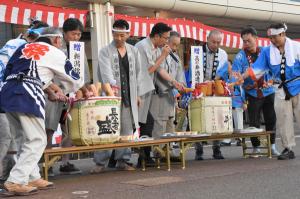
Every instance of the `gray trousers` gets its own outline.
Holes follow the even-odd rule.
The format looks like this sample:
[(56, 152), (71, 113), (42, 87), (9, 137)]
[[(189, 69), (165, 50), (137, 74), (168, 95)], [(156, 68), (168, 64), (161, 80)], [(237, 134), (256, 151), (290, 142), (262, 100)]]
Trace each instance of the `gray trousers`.
[(152, 133), (152, 137), (157, 139), (165, 133), (173, 133), (175, 130), (174, 121), (174, 117), (168, 117), (170, 118), (166, 120), (160, 119), (162, 120), (158, 120), (154, 118), (154, 125)]
[(152, 132), (152, 137), (157, 139), (165, 133), (171, 133), (175, 131), (174, 121), (175, 109), (175, 105), (171, 98), (170, 97), (169, 93), (166, 93), (161, 95), (155, 94), (154, 93), (151, 100), (150, 111), (154, 120), (154, 124)]
[(45, 123), (46, 129), (50, 129), (51, 130), (56, 131), (58, 127), (61, 115), (62, 112), (64, 108), (64, 103), (62, 102), (53, 102), (47, 99), (47, 95), (45, 99), (46, 99), (45, 116)]
[[(121, 112), (121, 122), (120, 135), (123, 136), (132, 135), (133, 133), (133, 118), (132, 114), (131, 107), (125, 107), (122, 103)], [(105, 166), (107, 165), (112, 153), (112, 150), (108, 150), (106, 151), (99, 151), (94, 153), (94, 162), (98, 165)], [(116, 149), (115, 152), (115, 160), (120, 161), (128, 161), (131, 157), (131, 151), (130, 147), (125, 149)]]
[(295, 146), (296, 146), (294, 128), (294, 116), (296, 121), (296, 122), (299, 126), (300, 122), (300, 94), (297, 95), (288, 100), (281, 99), (279, 96), (280, 96), (279, 92), (275, 92), (275, 103), (274, 105), (276, 113), (277, 118), (276, 127), (276, 132), (280, 135), (282, 143), (282, 147), (290, 149)]
[[(51, 130), (54, 133), (58, 128), (59, 123), (62, 112), (64, 109), (64, 103), (62, 102), (54, 102), (47, 99), (47, 95), (46, 97), (45, 118), (45, 126), (47, 130)], [(61, 129), (63, 133), (63, 139), (61, 143), (61, 146), (64, 147), (70, 147), (72, 146), (72, 142), (69, 134), (66, 130), (64, 125), (61, 125)], [(62, 156), (62, 164), (66, 164), (70, 159), (70, 155), (68, 154)], [(49, 146), (52, 146), (50, 145), (52, 144), (48, 143)]]
[(2, 163), (3, 158), (6, 156), (7, 152), (11, 146), (12, 144), (12, 140), (13, 140), (12, 136), (10, 132), (9, 123), (5, 114), (6, 113), (0, 113), (0, 148), (0, 160)]
[(7, 155), (7, 152), (18, 152), (19, 150), (20, 145), (22, 141), (22, 135), (20, 135), (16, 136), (14, 129), (13, 131), (14, 126), (11, 126), (9, 122), (5, 113), (0, 113), (0, 164), (0, 175), (2, 179), (6, 179), (9, 174), (10, 171), (16, 160), (16, 155), (12, 154)]
[(47, 140), (45, 128), (45, 123), (44, 119), (38, 118), (32, 115), (21, 113), (6, 113), (7, 118), (11, 125), (15, 127), (15, 132), (17, 136), (21, 134), (24, 138), (23, 142), (21, 145), (20, 153), (16, 163), (14, 167), (13, 167), (7, 180), (9, 182), (26, 185), (28, 182), (36, 180), (41, 178), (39, 171), (38, 163), (42, 155), (45, 148), (46, 148)]
[(12, 139), (13, 141), (12, 136), (10, 132), (9, 123), (6, 117), (5, 113), (1, 113), (0, 116), (0, 153), (0, 174), (1, 176), (5, 175), (3, 169), (4, 167), (5, 169), (5, 165), (3, 165), (3, 161), (6, 156), (9, 149), (11, 145)]

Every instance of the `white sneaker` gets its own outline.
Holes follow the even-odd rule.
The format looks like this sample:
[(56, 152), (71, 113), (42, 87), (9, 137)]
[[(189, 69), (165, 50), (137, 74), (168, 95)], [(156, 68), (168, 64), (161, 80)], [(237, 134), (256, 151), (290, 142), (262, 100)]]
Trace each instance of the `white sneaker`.
[(275, 144), (272, 144), (271, 151), (272, 155), (277, 156), (281, 155), (280, 154), (277, 150)]
[(261, 150), (258, 148), (254, 147), (252, 153), (251, 157), (254, 158), (258, 158), (260, 156)]

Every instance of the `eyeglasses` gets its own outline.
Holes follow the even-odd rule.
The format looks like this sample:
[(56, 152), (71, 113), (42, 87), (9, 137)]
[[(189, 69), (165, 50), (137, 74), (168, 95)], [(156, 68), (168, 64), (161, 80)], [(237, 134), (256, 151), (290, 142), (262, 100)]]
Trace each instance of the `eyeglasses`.
[(161, 35), (160, 36), (160, 37), (166, 39), (164, 40), (169, 40), (170, 37), (165, 37)]

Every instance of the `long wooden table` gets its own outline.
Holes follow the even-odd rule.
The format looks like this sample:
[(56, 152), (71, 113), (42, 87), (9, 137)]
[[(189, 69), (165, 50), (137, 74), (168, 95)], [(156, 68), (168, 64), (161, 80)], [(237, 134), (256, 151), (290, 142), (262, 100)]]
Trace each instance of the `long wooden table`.
[[(143, 141), (137, 141), (117, 143), (101, 145), (85, 146), (70, 147), (62, 148), (61, 147), (57, 148), (46, 149), (44, 152), (44, 178), (48, 181), (48, 171), (49, 167), (55, 163), (62, 155), (67, 154), (89, 152), (93, 152), (103, 150), (109, 150), (123, 148), (137, 148), (139, 149), (145, 147), (156, 147), (160, 152), (164, 153), (166, 160), (167, 169), (169, 172), (171, 168), (170, 157), (170, 143), (175, 142), (180, 143), (180, 154), (182, 170), (186, 168), (186, 157), (185, 159), (186, 152), (192, 143), (204, 141), (210, 141), (227, 139), (242, 138), (242, 142), (243, 156), (246, 157), (254, 154), (247, 152), (247, 149), (251, 149), (253, 148), (246, 145), (245, 138), (258, 137), (266, 137), (267, 142), (265, 147), (259, 147), (267, 150), (258, 155), (264, 155), (270, 158), (272, 157), (271, 150), (270, 136), (271, 132), (261, 132), (259, 133), (244, 133), (222, 134), (218, 134), (207, 136), (202, 135), (189, 137), (180, 136), (174, 137), (167, 137), (160, 139), (151, 140)], [(145, 162), (142, 157), (142, 169), (145, 170)], [(158, 160), (158, 167), (160, 167), (160, 163)], [(164, 146), (161, 150), (159, 146)]]
[[(62, 155), (67, 154), (79, 153), (88, 152), (92, 152), (104, 150), (109, 150), (123, 148), (139, 148), (155, 146), (156, 147), (161, 146), (159, 145), (165, 146), (164, 149), (165, 156), (167, 163), (167, 170), (170, 171), (170, 149), (169, 147), (171, 142), (178, 142), (182, 139), (178, 138), (168, 138), (166, 139), (149, 140), (143, 141), (138, 141), (124, 142), (109, 144), (98, 145), (88, 146), (83, 146), (69, 147), (63, 148), (59, 147), (55, 148), (47, 149), (44, 152), (44, 177), (47, 181), (48, 179), (48, 171), (49, 167), (55, 163)], [(144, 171), (145, 169), (145, 162), (143, 158), (142, 160), (142, 167)], [(158, 167), (160, 166), (158, 163)]]
[(271, 133), (272, 132), (263, 131), (265, 132), (253, 133), (242, 133), (222, 134), (216, 134), (208, 136), (198, 135), (200, 136), (186, 137), (182, 137), (179, 142), (180, 144), (180, 151), (181, 165), (184, 170), (186, 166), (185, 162), (185, 156), (186, 152), (190, 146), (191, 142), (192, 143), (207, 141), (211, 141), (229, 139), (241, 138), (242, 139), (242, 143), (243, 157), (248, 157), (252, 155), (258, 155), (251, 152), (247, 152), (248, 149), (253, 149), (253, 147), (248, 147), (246, 143), (246, 138), (257, 137), (262, 138), (266, 137), (266, 146), (258, 147), (261, 149), (266, 149), (266, 152), (260, 152), (259, 155), (262, 156), (266, 156), (270, 158), (272, 158), (270, 137)]

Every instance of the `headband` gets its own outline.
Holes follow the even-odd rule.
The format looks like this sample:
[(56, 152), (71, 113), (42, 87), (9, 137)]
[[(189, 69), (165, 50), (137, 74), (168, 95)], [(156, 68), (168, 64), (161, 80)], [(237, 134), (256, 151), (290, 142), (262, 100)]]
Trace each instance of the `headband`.
[(114, 32), (125, 33), (129, 33), (130, 31), (130, 29), (126, 30), (122, 29), (114, 29), (113, 27), (112, 31)]
[(27, 30), (27, 33), (30, 34), (34, 34), (41, 35), (41, 34), (44, 29), (44, 27), (40, 27), (42, 28), (33, 29), (33, 28)]
[(40, 35), (40, 37), (59, 37), (63, 38), (63, 35), (58, 33), (59, 34), (48, 34)]
[(267, 32), (267, 35), (270, 36), (278, 35), (284, 32), (286, 32), (287, 28), (287, 27), (284, 23), (284, 28), (274, 29), (276, 28), (269, 28)]

